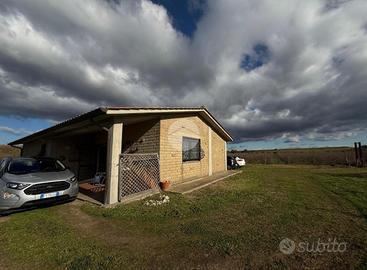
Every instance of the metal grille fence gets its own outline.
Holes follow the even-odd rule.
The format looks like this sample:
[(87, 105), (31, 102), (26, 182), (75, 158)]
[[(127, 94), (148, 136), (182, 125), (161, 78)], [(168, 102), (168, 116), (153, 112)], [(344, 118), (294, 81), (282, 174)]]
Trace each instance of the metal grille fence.
[(132, 195), (137, 195), (144, 192), (151, 191), (159, 191), (160, 171), (158, 154), (121, 154), (120, 157), (119, 187), (119, 192), (120, 200), (123, 200)]

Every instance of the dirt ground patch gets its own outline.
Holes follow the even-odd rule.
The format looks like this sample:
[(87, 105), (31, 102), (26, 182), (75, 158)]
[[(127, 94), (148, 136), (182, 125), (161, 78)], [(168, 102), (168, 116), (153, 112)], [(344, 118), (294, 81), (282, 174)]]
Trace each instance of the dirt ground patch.
[(8, 261), (3, 254), (0, 253), (0, 270), (10, 270), (13, 269), (9, 266)]
[(0, 224), (6, 222), (10, 220), (10, 217), (8, 216), (0, 216)]
[[(59, 213), (63, 216), (65, 221), (69, 224), (82, 236), (89, 238), (91, 237), (100, 240), (101, 242), (108, 243), (108, 246), (117, 246), (132, 245), (138, 248), (147, 244), (145, 243), (151, 243), (158, 242), (159, 238), (155, 237), (151, 234), (138, 233), (134, 230), (130, 230), (120, 222), (108, 219), (91, 216), (80, 210), (80, 207), (87, 202), (75, 201), (59, 209)], [(124, 226), (124, 230), (120, 229)]]

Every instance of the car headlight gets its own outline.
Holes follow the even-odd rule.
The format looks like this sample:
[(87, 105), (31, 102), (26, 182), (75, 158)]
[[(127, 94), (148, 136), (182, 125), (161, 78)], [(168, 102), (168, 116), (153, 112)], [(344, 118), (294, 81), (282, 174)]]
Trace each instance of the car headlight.
[(31, 185), (29, 184), (17, 183), (13, 182), (9, 182), (6, 184), (7, 188), (19, 190), (21, 190)]
[(72, 183), (73, 183), (77, 181), (77, 180), (76, 176), (74, 176), (68, 180)]

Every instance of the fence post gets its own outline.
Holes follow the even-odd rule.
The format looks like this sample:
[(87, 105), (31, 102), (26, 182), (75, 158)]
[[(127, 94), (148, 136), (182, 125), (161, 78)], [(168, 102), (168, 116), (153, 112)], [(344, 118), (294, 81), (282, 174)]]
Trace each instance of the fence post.
[(359, 149), (359, 159), (360, 159), (359, 161), (360, 167), (363, 167), (364, 165), (363, 152), (361, 142), (358, 143)]
[(357, 142), (354, 142), (355, 157), (356, 167), (360, 166), (359, 165), (359, 156)]

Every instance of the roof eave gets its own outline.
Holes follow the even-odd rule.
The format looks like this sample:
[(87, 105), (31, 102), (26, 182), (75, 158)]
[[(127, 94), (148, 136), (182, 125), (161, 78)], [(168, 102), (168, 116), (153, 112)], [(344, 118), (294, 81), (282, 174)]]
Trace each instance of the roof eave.
[(31, 141), (38, 138), (39, 137), (53, 131), (67, 126), (72, 124), (77, 123), (96, 116), (101, 115), (106, 113), (106, 108), (101, 107), (96, 109), (72, 118), (70, 119), (50, 127), (39, 131), (9, 143), (7, 144), (12, 146), (16, 145), (23, 144), (26, 142)]
[(207, 119), (210, 124), (218, 129), (226, 141), (234, 141), (230, 134), (226, 131), (209, 111), (204, 107), (170, 108), (144, 108), (122, 107), (99, 107), (99, 108), (72, 118), (48, 128), (37, 132), (22, 138), (9, 143), (7, 144), (12, 146), (22, 144), (36, 139), (51, 132), (56, 130), (94, 117), (105, 114), (108, 115), (150, 114), (175, 113), (185, 113), (189, 112), (202, 113)]
[(127, 108), (111, 107), (107, 107), (106, 110), (106, 114), (114, 115), (118, 115), (141, 114), (151, 114), (174, 113), (188, 113), (192, 112), (199, 113), (204, 113), (208, 118), (212, 125), (218, 128), (224, 136), (222, 137), (225, 137), (226, 141), (233, 141), (233, 138), (231, 136), (224, 128), (215, 118), (205, 107), (195, 108), (162, 108), (164, 109), (156, 108), (145, 109), (133, 108)]

